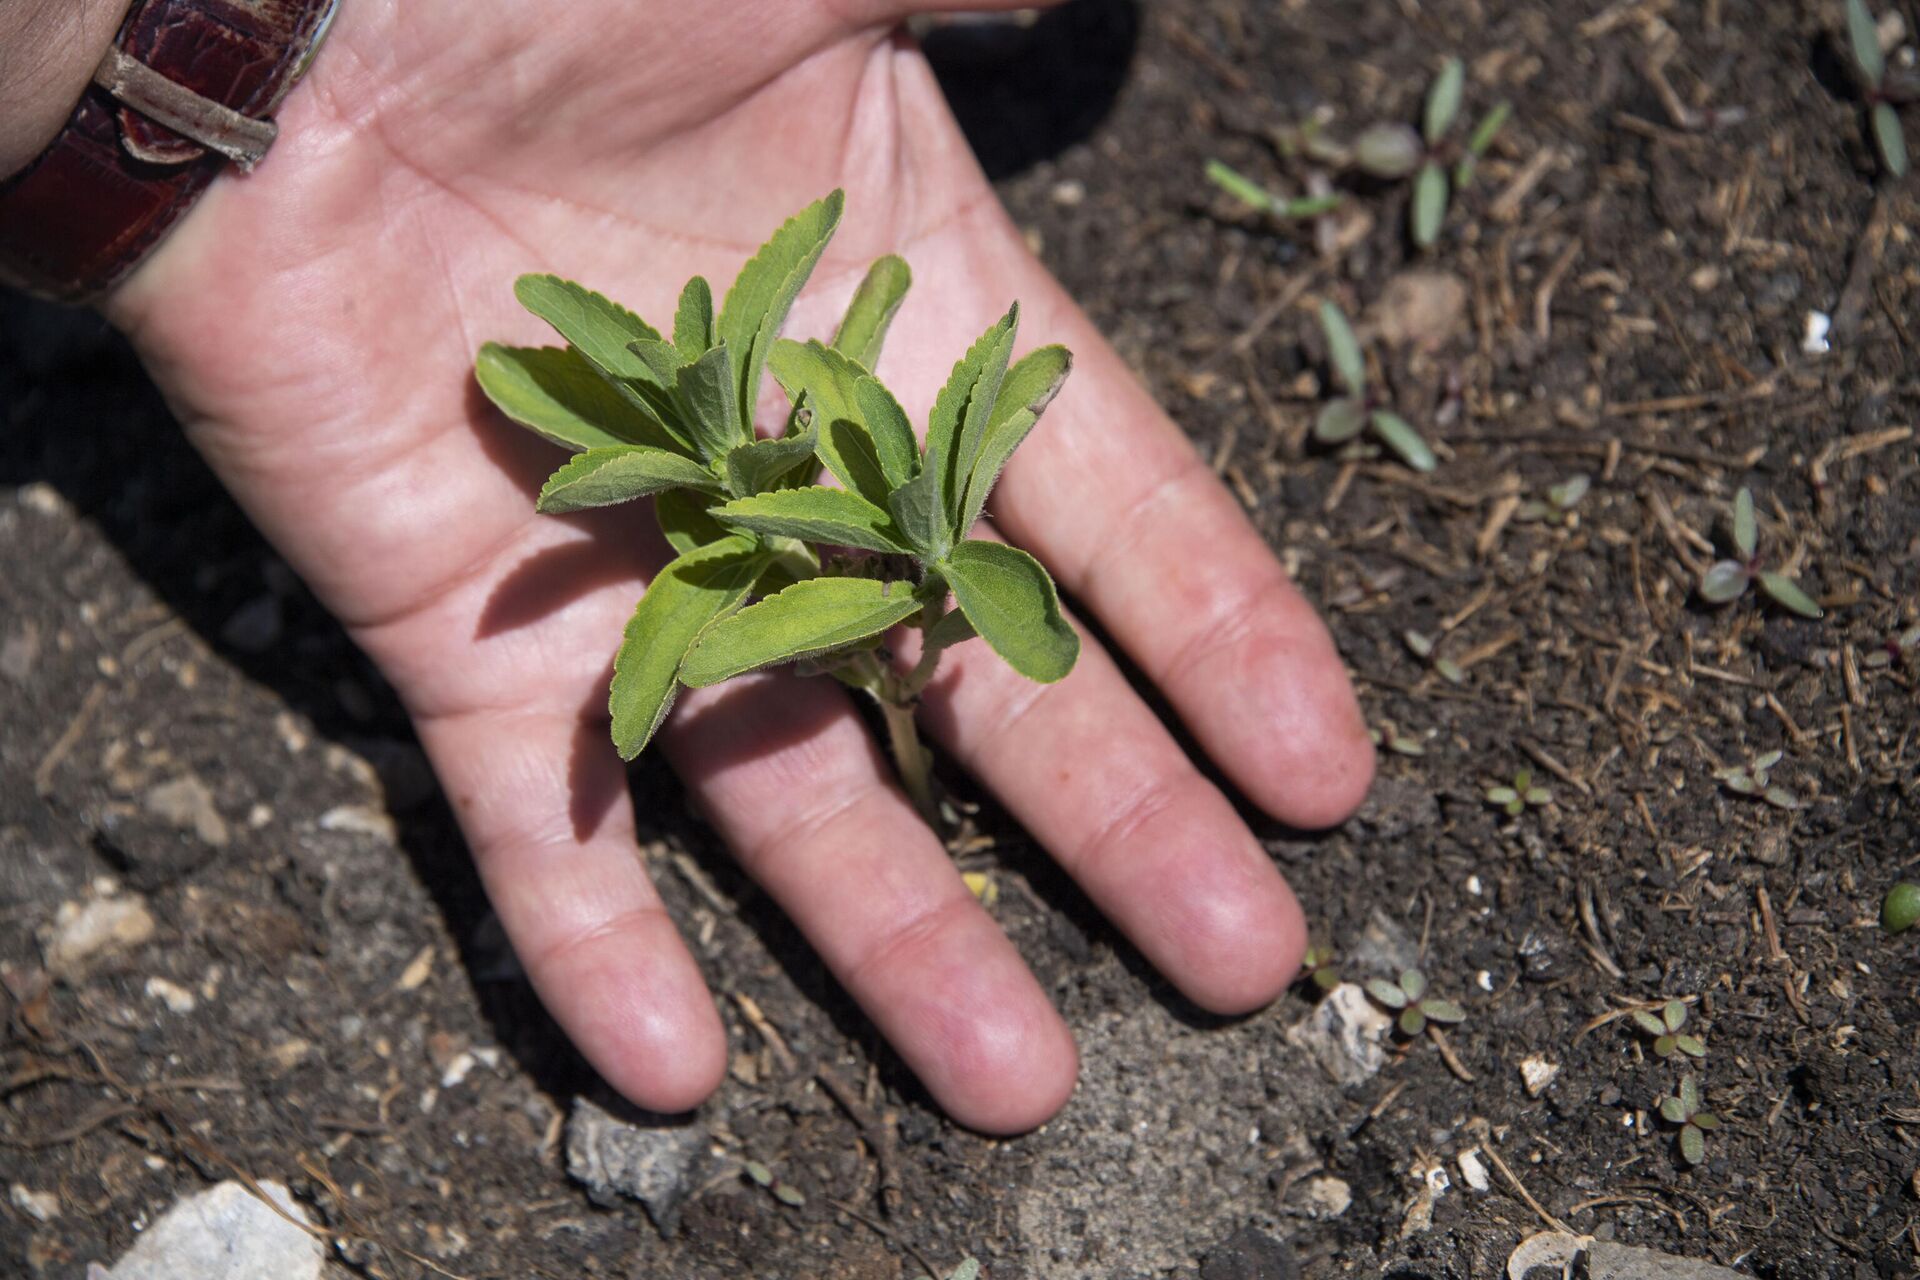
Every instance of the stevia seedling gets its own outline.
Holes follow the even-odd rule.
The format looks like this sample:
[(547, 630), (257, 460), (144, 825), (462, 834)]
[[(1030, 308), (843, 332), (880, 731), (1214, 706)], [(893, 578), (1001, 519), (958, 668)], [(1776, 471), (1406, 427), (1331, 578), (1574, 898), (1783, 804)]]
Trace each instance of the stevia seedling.
[(1652, 1040), (1652, 1049), (1656, 1057), (1665, 1059), (1678, 1052), (1697, 1059), (1706, 1057), (1706, 1044), (1699, 1036), (1680, 1030), (1687, 1024), (1688, 1010), (1683, 1001), (1669, 1000), (1656, 1011), (1643, 1009), (1633, 1011), (1633, 1020), (1636, 1026)]
[(1510, 784), (1499, 784), (1488, 787), (1484, 794), (1487, 802), (1512, 817), (1520, 817), (1529, 807), (1542, 808), (1552, 803), (1551, 793), (1544, 787), (1536, 786), (1530, 769), (1523, 767), (1518, 769)]
[(1816, 620), (1824, 617), (1824, 611), (1793, 579), (1781, 573), (1764, 569), (1758, 550), (1758, 524), (1751, 490), (1743, 486), (1736, 495), (1733, 509), (1732, 536), (1737, 558), (1724, 559), (1713, 564), (1703, 574), (1699, 589), (1701, 598), (1714, 605), (1724, 605), (1740, 598), (1756, 583), (1763, 595), (1797, 615)]
[(1320, 993), (1330, 992), (1341, 983), (1341, 978), (1335, 966), (1335, 954), (1330, 946), (1316, 944), (1309, 946), (1302, 959), (1302, 975)]
[(804, 1193), (780, 1179), (778, 1175), (761, 1161), (748, 1160), (743, 1167), (743, 1172), (755, 1185), (765, 1190), (780, 1203), (792, 1208), (803, 1208), (807, 1202)]
[(1443, 656), (1436, 656), (1437, 642), (1431, 637), (1420, 631), (1409, 629), (1403, 633), (1403, 642), (1414, 655), (1430, 664), (1434, 672), (1450, 684), (1456, 686), (1466, 683), (1466, 672), (1453, 659)]
[(1375, 746), (1383, 748), (1397, 755), (1413, 758), (1423, 757), (1427, 753), (1424, 739), (1404, 732), (1392, 721), (1383, 721), (1380, 725), (1369, 729), (1369, 735)]
[(1265, 188), (1217, 159), (1207, 163), (1206, 174), (1211, 182), (1231, 196), (1273, 218), (1288, 221), (1316, 218), (1336, 211), (1344, 201), (1341, 195), (1284, 197)]
[(1868, 111), (1869, 128), (1877, 151), (1888, 174), (1897, 179), (1906, 177), (1909, 167), (1909, 157), (1903, 127), (1896, 107), (1908, 98), (1892, 92), (1888, 81), (1885, 57), (1880, 44), (1877, 25), (1864, 0), (1845, 0), (1849, 45)]
[(1447, 57), (1429, 90), (1424, 103), (1420, 130), (1401, 123), (1382, 123), (1369, 127), (1355, 141), (1352, 151), (1354, 163), (1365, 172), (1383, 179), (1414, 178), (1410, 232), (1415, 245), (1425, 250), (1435, 244), (1454, 196), (1472, 182), (1478, 165), (1512, 115), (1511, 105), (1502, 101), (1486, 114), (1462, 144), (1452, 137), (1462, 111), (1466, 83), (1465, 66), (1457, 57)]
[[(781, 339), (778, 332), (840, 222), (844, 197), (837, 191), (789, 220), (748, 262), (718, 308), (706, 280), (692, 279), (681, 295), (670, 338), (604, 296), (553, 275), (524, 276), (514, 286), (521, 303), (556, 330), (568, 345), (533, 349), (486, 344), (475, 361), (480, 387), (509, 418), (576, 453), (541, 489), (538, 510), (559, 515), (653, 497), (657, 521), (677, 557), (648, 585), (619, 646), (610, 694), (613, 740), (623, 758), (633, 759), (655, 735), (682, 687), (703, 687), (790, 662), (867, 692), (879, 704), (902, 783), (929, 821), (937, 821), (928, 756), (919, 741), (913, 710), (946, 649), (978, 636), (1020, 673), (1041, 683), (1062, 679), (1076, 662), (1079, 644), (1045, 568), (1023, 550), (969, 537), (1003, 468), (1062, 386), (1072, 363), (1065, 348), (1050, 345), (1012, 362), (1019, 307), (1013, 307), (962, 357), (936, 400), (923, 448), (897, 400), (872, 373), (911, 279), (906, 263), (892, 256), (874, 263), (830, 343)], [(760, 439), (754, 412), (767, 372), (791, 403), (783, 435)], [(898, 626), (921, 631), (921, 660), (910, 672), (897, 669), (883, 641)], [(823, 466), (840, 487), (818, 485)]]
[(1785, 788), (1773, 783), (1771, 779), (1772, 770), (1778, 765), (1783, 757), (1783, 751), (1776, 749), (1759, 755), (1743, 765), (1729, 766), (1716, 770), (1714, 776), (1729, 790), (1739, 795), (1759, 798), (1776, 808), (1787, 810), (1800, 808), (1799, 799)]
[(1689, 1165), (1698, 1165), (1705, 1160), (1705, 1134), (1721, 1127), (1718, 1117), (1702, 1108), (1702, 1098), (1697, 1084), (1691, 1076), (1682, 1079), (1675, 1095), (1664, 1097), (1658, 1103), (1659, 1115), (1669, 1123), (1678, 1126), (1677, 1142), (1680, 1153)]
[(1365, 988), (1369, 996), (1388, 1010), (1398, 1012), (1397, 1025), (1400, 1032), (1408, 1038), (1417, 1037), (1428, 1027), (1429, 1022), (1449, 1025), (1464, 1022), (1467, 1013), (1457, 1004), (1446, 999), (1430, 995), (1428, 980), (1421, 971), (1410, 969), (1402, 972), (1396, 982), (1374, 979), (1367, 981)]
[(1588, 493), (1591, 485), (1590, 477), (1583, 474), (1577, 474), (1548, 488), (1543, 499), (1528, 499), (1515, 510), (1514, 519), (1523, 522), (1536, 522), (1564, 526), (1572, 523), (1576, 520), (1575, 510)]
[(1902, 934), (1920, 922), (1920, 884), (1912, 882), (1899, 882), (1889, 890), (1883, 901), (1880, 920), (1883, 930), (1889, 934)]
[(1414, 428), (1370, 393), (1365, 354), (1344, 312), (1331, 300), (1321, 301), (1319, 314), (1333, 372), (1345, 394), (1328, 402), (1317, 416), (1312, 430), (1315, 439), (1326, 445), (1343, 445), (1369, 430), (1416, 472), (1431, 472), (1438, 465), (1434, 453)]

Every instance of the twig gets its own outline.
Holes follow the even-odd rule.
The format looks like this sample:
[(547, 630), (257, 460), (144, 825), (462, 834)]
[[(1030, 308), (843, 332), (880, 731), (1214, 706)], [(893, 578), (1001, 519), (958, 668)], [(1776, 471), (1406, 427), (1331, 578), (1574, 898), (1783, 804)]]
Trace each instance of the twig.
[(1475, 1083), (1476, 1077), (1456, 1055), (1447, 1038), (1438, 1025), (1428, 1022), (1426, 1029), (1436, 1046), (1438, 1052), (1446, 1066), (1457, 1078), (1466, 1083)]
[(44, 796), (49, 793), (54, 773), (79, 740), (104, 699), (108, 688), (107, 681), (101, 680), (95, 682), (84, 697), (80, 707), (63, 732), (37, 766), (34, 775), (35, 795)]
[(1571, 1235), (1576, 1233), (1566, 1224), (1542, 1206), (1527, 1190), (1510, 1168), (1491, 1141), (1490, 1136), (1484, 1148), (1500, 1172), (1520, 1198), (1545, 1222), (1554, 1229)]

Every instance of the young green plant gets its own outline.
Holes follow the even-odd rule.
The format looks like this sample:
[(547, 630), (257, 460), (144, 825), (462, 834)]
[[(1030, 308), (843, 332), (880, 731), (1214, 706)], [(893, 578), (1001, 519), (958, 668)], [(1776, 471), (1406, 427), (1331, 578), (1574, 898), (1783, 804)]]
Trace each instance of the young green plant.
[(1678, 1052), (1697, 1059), (1704, 1058), (1707, 1052), (1705, 1042), (1698, 1035), (1682, 1031), (1688, 1020), (1688, 1008), (1681, 1000), (1668, 1000), (1656, 1010), (1640, 1009), (1633, 1012), (1635, 1026), (1652, 1040), (1652, 1049), (1657, 1058), (1667, 1058)]
[(1772, 782), (1772, 771), (1783, 758), (1783, 751), (1776, 749), (1762, 754), (1742, 765), (1729, 766), (1716, 770), (1714, 776), (1729, 790), (1739, 795), (1760, 798), (1777, 809), (1792, 810), (1800, 807), (1798, 798), (1785, 788)]
[(1518, 817), (1530, 807), (1541, 808), (1552, 803), (1552, 795), (1546, 788), (1536, 786), (1530, 769), (1523, 767), (1518, 769), (1510, 784), (1498, 784), (1488, 787), (1484, 794), (1487, 802), (1512, 817)]
[(1894, 91), (1891, 85), (1876, 23), (1864, 0), (1845, 0), (1848, 41), (1868, 111), (1869, 125), (1876, 149), (1888, 173), (1895, 179), (1904, 178), (1909, 171), (1909, 157), (1903, 127), (1896, 107), (1909, 96)]
[(1219, 160), (1210, 160), (1206, 167), (1206, 175), (1213, 184), (1228, 194), (1268, 216), (1286, 221), (1316, 218), (1334, 212), (1343, 203), (1343, 197), (1338, 194), (1286, 197), (1273, 192), (1253, 181)]
[(1696, 1081), (1690, 1076), (1682, 1079), (1675, 1095), (1664, 1097), (1658, 1103), (1659, 1115), (1669, 1123), (1678, 1127), (1677, 1142), (1681, 1155), (1689, 1165), (1698, 1165), (1705, 1160), (1705, 1134), (1721, 1127), (1717, 1116), (1703, 1109), (1701, 1094)]
[(1575, 510), (1589, 491), (1592, 480), (1584, 474), (1578, 474), (1548, 488), (1543, 499), (1530, 499), (1521, 503), (1513, 517), (1516, 521), (1545, 523), (1560, 526), (1570, 525), (1576, 519)]
[(1319, 316), (1335, 378), (1346, 393), (1328, 402), (1317, 416), (1312, 430), (1315, 439), (1326, 445), (1345, 444), (1370, 429), (1386, 446), (1417, 472), (1431, 472), (1438, 465), (1434, 453), (1414, 428), (1370, 393), (1365, 354), (1345, 314), (1332, 300), (1321, 301)]
[(1429, 985), (1424, 973), (1410, 968), (1400, 974), (1396, 983), (1374, 978), (1364, 985), (1371, 998), (1388, 1010), (1397, 1012), (1397, 1026), (1401, 1033), (1409, 1038), (1416, 1037), (1426, 1030), (1429, 1023), (1456, 1024), (1465, 1021), (1466, 1013), (1459, 1005), (1449, 1000), (1429, 994)]
[(1410, 232), (1415, 245), (1426, 250), (1436, 242), (1454, 196), (1471, 184), (1479, 164), (1512, 115), (1510, 103), (1500, 102), (1483, 117), (1463, 143), (1454, 138), (1455, 126), (1461, 119), (1466, 83), (1465, 66), (1458, 57), (1447, 57), (1426, 96), (1420, 130), (1395, 122), (1372, 125), (1354, 141), (1354, 164), (1373, 176), (1385, 179), (1414, 178)]
[(1889, 934), (1895, 935), (1903, 933), (1920, 923), (1920, 883), (1905, 881), (1894, 884), (1883, 900), (1880, 919), (1883, 930)]
[(1793, 579), (1782, 573), (1765, 569), (1758, 553), (1758, 528), (1754, 502), (1750, 489), (1742, 487), (1736, 495), (1733, 511), (1732, 536), (1737, 557), (1714, 562), (1703, 574), (1699, 589), (1701, 598), (1715, 605), (1723, 605), (1738, 599), (1755, 583), (1762, 593), (1777, 604), (1800, 616), (1816, 620), (1824, 617), (1823, 610)]
[[(929, 761), (914, 724), (914, 708), (945, 650), (977, 635), (1024, 676), (1046, 683), (1063, 678), (1076, 662), (1079, 643), (1043, 566), (1016, 547), (968, 538), (1002, 469), (1067, 379), (1071, 356), (1055, 345), (1012, 362), (1018, 307), (994, 324), (957, 365), (935, 404), (923, 450), (896, 399), (872, 374), (890, 325), (911, 283), (906, 263), (886, 257), (872, 266), (830, 343), (790, 341), (778, 334), (838, 224), (844, 200), (838, 191), (795, 216), (746, 264), (717, 313), (706, 281), (695, 278), (682, 293), (670, 339), (601, 295), (554, 276), (523, 276), (515, 291), (568, 345), (533, 349), (487, 344), (476, 359), (481, 388), (510, 419), (577, 453), (542, 488), (537, 509), (558, 515), (652, 496), (659, 526), (677, 556), (650, 583), (624, 633), (610, 693), (613, 741), (624, 759), (638, 755), (657, 732), (681, 687), (703, 688), (742, 674), (796, 661), (868, 693), (879, 703), (903, 784), (924, 814), (935, 817)], [(759, 439), (753, 421), (763, 377), (769, 371), (791, 401), (784, 433)], [(910, 671), (899, 670), (882, 644), (901, 625), (921, 631), (921, 657)], [(819, 484), (823, 465), (839, 487)]]

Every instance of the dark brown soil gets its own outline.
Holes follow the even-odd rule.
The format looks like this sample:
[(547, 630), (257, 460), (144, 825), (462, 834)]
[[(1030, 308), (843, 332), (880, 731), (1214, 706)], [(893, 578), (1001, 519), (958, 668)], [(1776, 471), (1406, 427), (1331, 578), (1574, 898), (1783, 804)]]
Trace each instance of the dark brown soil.
[[(597, 1207), (563, 1169), (561, 1118), (595, 1083), (541, 1014), (505, 950), (403, 719), (376, 676), (220, 494), (118, 342), (88, 318), (0, 303), (0, 953), (0, 1181), (61, 1196), (52, 1222), (0, 1206), (0, 1273), (67, 1278), (117, 1254), (174, 1197), (236, 1171), (283, 1180), (348, 1243), (340, 1262), (370, 1276), (454, 1275), (897, 1278), (979, 1254), (994, 1279), (1184, 1275), (1245, 1227), (1286, 1241), (1306, 1276), (1491, 1277), (1547, 1213), (1573, 1227), (1778, 1278), (1912, 1276), (1920, 1266), (1920, 944), (1874, 926), (1885, 888), (1916, 871), (1916, 653), (1875, 659), (1920, 619), (1920, 489), (1913, 187), (1878, 187), (1824, 2), (1169, 0), (1144, 12), (1076, 5), (1061, 21), (1086, 60), (1138, 46), (1127, 74), (1065, 76), (1069, 110), (1007, 88), (1003, 55), (949, 47), (975, 122), (1038, 110), (1045, 128), (977, 130), (1020, 222), (1241, 496), (1333, 625), (1374, 720), (1424, 753), (1386, 752), (1376, 797), (1347, 829), (1311, 841), (1273, 830), (1270, 843), (1351, 977), (1374, 976), (1398, 945), (1469, 1013), (1446, 1044), (1416, 1040), (1367, 1083), (1338, 1090), (1287, 1039), (1307, 996), (1219, 1025), (1183, 1010), (1021, 836), (987, 809), (966, 867), (991, 872), (1000, 917), (1081, 1038), (1088, 1069), (1068, 1113), (1032, 1138), (996, 1143), (954, 1129), (929, 1107), (787, 925), (735, 872), (661, 770), (639, 770), (654, 870), (721, 996), (737, 1053), (732, 1081), (701, 1118), (724, 1158), (666, 1239), (632, 1201)], [(1404, 184), (1356, 188), (1367, 225), (1327, 258), (1308, 229), (1263, 225), (1203, 183), (1210, 155), (1279, 186), (1299, 181), (1269, 135), (1325, 106), (1336, 129), (1411, 117), (1440, 54), (1468, 57), (1471, 105), (1510, 97), (1517, 115), (1431, 256), (1408, 251)], [(1374, 322), (1401, 273), (1417, 267), (1463, 284), (1466, 312), (1435, 344), (1375, 342), (1394, 400), (1443, 454), (1434, 477), (1308, 444), (1323, 365), (1313, 308), (1326, 295)], [(1828, 607), (1817, 623), (1748, 600), (1709, 610), (1692, 591), (1742, 484), (1758, 495), (1764, 547)], [(159, 927), (150, 941), (69, 981), (43, 984), (40, 933), (100, 876), (147, 895)], [(1689, 1168), (1653, 1108), (1683, 1075), (1611, 1012), (1660, 997), (1688, 998), (1709, 1054), (1692, 1069), (1724, 1124)], [(1714, 772), (1776, 749), (1793, 810), (1734, 795)], [(186, 775), (204, 781), (225, 832), (182, 832), (152, 796)], [(1513, 507), (1578, 471), (1595, 483), (1566, 525), (1517, 522)], [(1529, 766), (1553, 801), (1510, 821), (1482, 793)], [(728, 1170), (751, 1158), (806, 1197), (793, 1208)], [(1305, 1191), (1330, 1175), (1349, 1184), (1351, 1208), (1315, 1217)], [(1836, 316), (1831, 354), (1801, 350), (1809, 310)], [(1421, 1172), (1438, 1163), (1452, 1183), (1417, 1229)], [(1408, 648), (1412, 629), (1465, 671), (1453, 684)], [(1522, 1086), (1521, 1061), (1538, 1055), (1559, 1071), (1536, 1097)], [(1682, 107), (1722, 114), (1684, 129), (1655, 85), (1664, 74)], [(1457, 1157), (1477, 1148), (1493, 1187), (1468, 1188)], [(152, 978), (193, 993), (192, 1012), (169, 1012)], [(1046, 63), (1045, 31), (1013, 38), (1014, 55)], [(864, 1132), (823, 1076), (875, 1122)], [(1097, 127), (1083, 106), (1119, 89)]]

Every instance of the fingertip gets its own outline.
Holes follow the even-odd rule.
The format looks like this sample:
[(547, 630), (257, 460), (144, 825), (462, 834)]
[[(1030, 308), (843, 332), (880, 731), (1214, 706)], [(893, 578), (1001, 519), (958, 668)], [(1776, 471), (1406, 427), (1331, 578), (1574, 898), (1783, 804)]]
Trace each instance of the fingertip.
[(995, 1011), (975, 1011), (955, 1027), (958, 1032), (948, 1046), (945, 1077), (928, 1083), (945, 1110), (962, 1125), (983, 1133), (1007, 1137), (1031, 1131), (1054, 1117), (1065, 1105), (1075, 1088), (1079, 1065), (1077, 1047), (1063, 1021), (1036, 989), (1033, 1002), (1011, 1003)]
[(1299, 975), (1307, 937), (1304, 913), (1289, 886), (1270, 865), (1255, 884), (1218, 892), (1190, 906), (1189, 939), (1183, 963), (1168, 970), (1183, 995), (1205, 1011), (1226, 1017), (1254, 1013), (1279, 997)]

